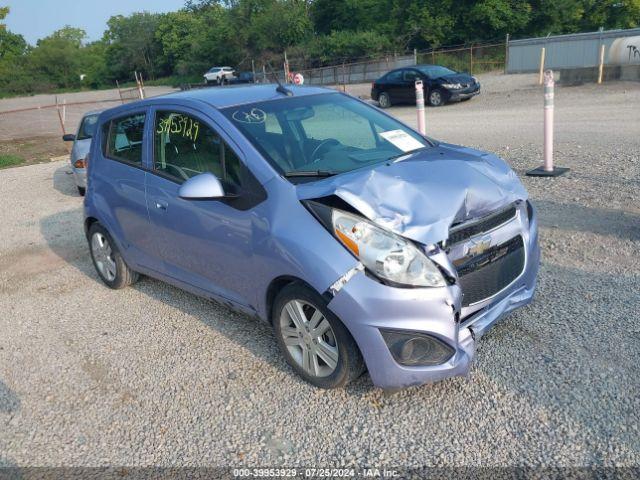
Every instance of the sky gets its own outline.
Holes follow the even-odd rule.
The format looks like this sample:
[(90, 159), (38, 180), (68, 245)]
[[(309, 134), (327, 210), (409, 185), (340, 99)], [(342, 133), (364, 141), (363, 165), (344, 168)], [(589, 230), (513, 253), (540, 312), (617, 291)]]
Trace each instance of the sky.
[(0, 6), (10, 6), (10, 13), (4, 22), (10, 31), (23, 35), (29, 44), (35, 45), (36, 41), (67, 25), (84, 29), (87, 33), (89, 40), (97, 40), (101, 38), (106, 26), (107, 20), (112, 16), (121, 14), (126, 15), (135, 12), (144, 10), (155, 13), (179, 10), (184, 6), (186, 0), (0, 0)]

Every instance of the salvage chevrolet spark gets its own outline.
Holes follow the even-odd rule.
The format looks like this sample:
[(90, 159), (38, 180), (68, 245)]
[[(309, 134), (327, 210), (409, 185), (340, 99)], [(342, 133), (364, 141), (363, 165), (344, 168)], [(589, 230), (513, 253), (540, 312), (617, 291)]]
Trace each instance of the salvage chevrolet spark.
[(285, 359), (304, 380), (323, 388), (341, 387), (368, 370), (374, 385), (395, 389), (468, 373), (478, 339), (505, 314), (532, 301), (539, 261), (536, 213), (515, 173), (495, 155), (428, 139), (382, 111), (348, 95), (320, 88), (261, 85), (187, 91), (120, 106), (100, 114), (90, 156), (85, 209), (85, 228), (93, 262), (101, 279), (112, 289), (130, 285), (143, 273), (271, 323)]

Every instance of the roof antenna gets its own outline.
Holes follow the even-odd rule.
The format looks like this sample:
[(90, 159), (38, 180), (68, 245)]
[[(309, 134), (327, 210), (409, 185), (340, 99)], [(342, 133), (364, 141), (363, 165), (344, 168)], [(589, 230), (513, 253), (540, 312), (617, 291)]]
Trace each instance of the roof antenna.
[(269, 61), (268, 65), (271, 72), (275, 79), (278, 84), (276, 91), (283, 94), (287, 96), (293, 96), (293, 92), (282, 85), (270, 62)]

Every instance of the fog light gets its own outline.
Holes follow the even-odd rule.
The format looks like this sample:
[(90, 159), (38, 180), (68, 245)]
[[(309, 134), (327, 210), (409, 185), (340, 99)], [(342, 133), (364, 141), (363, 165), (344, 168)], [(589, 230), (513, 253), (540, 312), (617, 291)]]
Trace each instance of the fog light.
[(409, 366), (430, 366), (439, 365), (449, 360), (455, 352), (453, 348), (444, 342), (432, 336), (423, 333), (402, 331), (386, 330), (381, 330), (381, 333), (393, 357), (399, 364)]

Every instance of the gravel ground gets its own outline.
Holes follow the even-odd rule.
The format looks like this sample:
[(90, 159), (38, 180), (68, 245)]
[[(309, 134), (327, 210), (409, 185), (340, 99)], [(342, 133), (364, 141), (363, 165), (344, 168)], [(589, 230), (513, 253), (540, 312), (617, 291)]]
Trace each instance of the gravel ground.
[[(65, 163), (50, 163), (0, 171), (0, 333), (0, 465), (151, 465), (174, 466), (227, 465), (560, 466), (638, 466), (640, 462), (640, 382), (638, 378), (640, 289), (640, 84), (616, 84), (557, 89), (557, 164), (573, 169), (565, 176), (552, 179), (522, 177), (539, 211), (543, 257), (536, 302), (503, 320), (482, 339), (471, 375), (388, 395), (373, 386), (366, 375), (344, 390), (322, 392), (302, 382), (282, 360), (269, 327), (147, 277), (125, 291), (110, 291), (99, 282), (90, 261), (81, 225), (81, 204)], [(485, 82), (485, 94), (469, 102), (426, 111), (429, 134), (441, 139), (493, 150), (504, 156), (520, 174), (540, 164), (542, 148), (542, 95), (530, 75)], [(398, 107), (392, 113), (414, 122), (414, 110)]]

